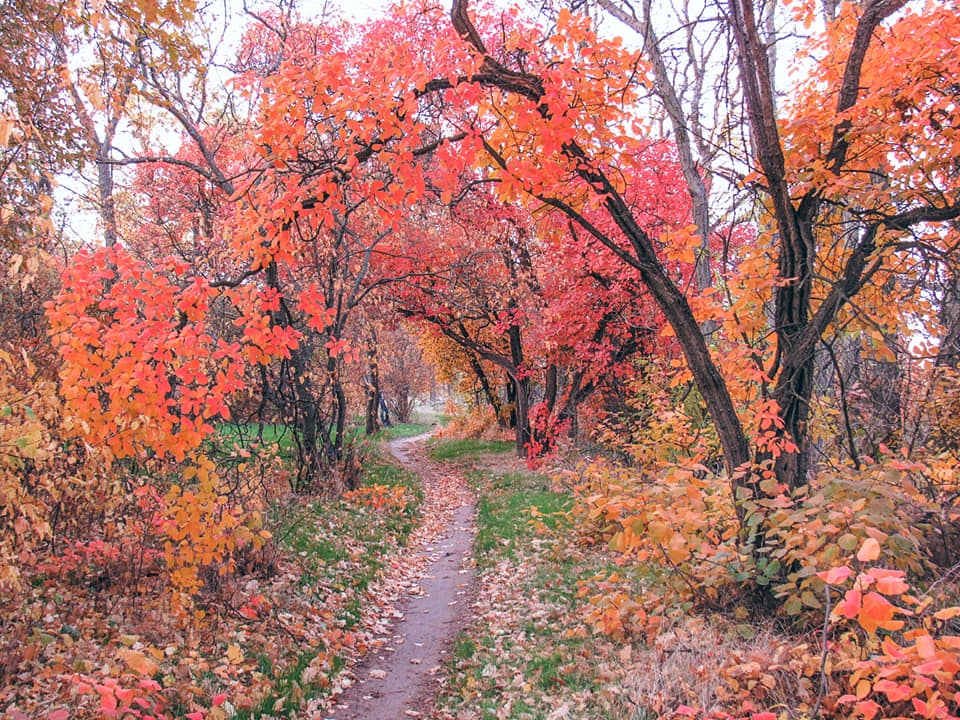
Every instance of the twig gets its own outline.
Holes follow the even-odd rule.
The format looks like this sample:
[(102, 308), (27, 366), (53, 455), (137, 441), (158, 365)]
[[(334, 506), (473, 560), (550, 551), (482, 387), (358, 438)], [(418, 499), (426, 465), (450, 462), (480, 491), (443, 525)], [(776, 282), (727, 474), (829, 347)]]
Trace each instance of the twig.
[(960, 571), (960, 563), (957, 563), (948, 570), (924, 592), (920, 599), (928, 597), (933, 590), (935, 588), (942, 583), (947, 580), (953, 575)]

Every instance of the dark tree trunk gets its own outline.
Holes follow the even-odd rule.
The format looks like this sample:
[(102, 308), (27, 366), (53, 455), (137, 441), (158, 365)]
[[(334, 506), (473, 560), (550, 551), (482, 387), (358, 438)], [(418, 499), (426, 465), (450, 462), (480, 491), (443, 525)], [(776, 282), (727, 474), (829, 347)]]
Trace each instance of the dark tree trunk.
[(508, 427), (514, 430), (517, 426), (517, 388), (515, 380), (510, 374), (504, 371), (504, 391), (508, 408)]
[(502, 404), (490, 384), (488, 377), (484, 371), (479, 359), (475, 354), (470, 353), (470, 366), (481, 386), (485, 397), (495, 412), (498, 425), (504, 428), (506, 421), (504, 417)]
[(530, 416), (530, 399), (531, 391), (530, 382), (524, 366), (524, 358), (520, 326), (513, 325), (508, 328), (512, 364), (515, 369), (512, 379), (515, 390), (515, 437), (517, 454), (522, 457), (526, 456), (527, 446), (531, 439)]
[(528, 445), (531, 439), (530, 414), (530, 384), (527, 378), (518, 378), (514, 382), (516, 401), (515, 399), (516, 418), (514, 430), (517, 455), (521, 457), (526, 457)]
[(333, 380), (333, 388), (335, 400), (335, 407), (334, 411), (335, 421), (335, 431), (333, 440), (333, 460), (339, 463), (343, 458), (343, 450), (345, 439), (345, 435), (347, 411), (346, 395), (338, 375)]
[(556, 365), (551, 363), (548, 367), (545, 374), (544, 397), (544, 401), (547, 411), (552, 414), (556, 404), (558, 389), (558, 370)]
[(376, 332), (372, 327), (367, 343), (367, 356), (369, 368), (369, 378), (366, 389), (365, 426), (365, 434), (369, 436), (375, 433), (379, 428), (378, 413), (380, 402), (380, 384), (378, 364), (378, 352)]

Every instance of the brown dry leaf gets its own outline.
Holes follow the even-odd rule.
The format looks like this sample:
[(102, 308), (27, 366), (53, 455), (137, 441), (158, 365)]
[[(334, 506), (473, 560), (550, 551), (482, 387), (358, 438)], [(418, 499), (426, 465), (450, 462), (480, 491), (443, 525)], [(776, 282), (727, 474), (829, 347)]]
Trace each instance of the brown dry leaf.
[(240, 664), (243, 661), (244, 657), (243, 653), (239, 646), (232, 644), (227, 647), (227, 658), (230, 663), (234, 665)]
[(151, 658), (147, 657), (144, 653), (127, 649), (128, 648), (120, 648), (116, 655), (121, 659), (136, 673), (142, 676), (149, 677), (153, 677), (159, 670), (159, 665)]

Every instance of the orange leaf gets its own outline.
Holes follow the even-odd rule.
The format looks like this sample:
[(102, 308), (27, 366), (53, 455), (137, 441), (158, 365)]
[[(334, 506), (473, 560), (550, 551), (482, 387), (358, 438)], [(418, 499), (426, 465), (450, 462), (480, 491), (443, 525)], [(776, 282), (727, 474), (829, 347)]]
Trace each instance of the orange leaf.
[(935, 613), (934, 612), (934, 617), (939, 620), (948, 620), (960, 615), (960, 606), (947, 607)]
[(876, 587), (877, 591), (886, 595), (898, 595), (904, 593), (909, 589), (909, 585), (900, 577), (888, 577), (878, 578)]
[(865, 563), (875, 561), (880, 555), (880, 546), (877, 540), (871, 537), (866, 539), (857, 554), (857, 559), (861, 562)]
[(896, 609), (887, 599), (875, 592), (869, 592), (862, 598), (862, 606), (858, 618), (859, 623), (867, 632), (874, 633), (878, 628), (889, 629), (894, 629), (892, 620)]
[(924, 659), (930, 659), (934, 657), (936, 653), (936, 647), (933, 638), (929, 635), (918, 635), (915, 640), (917, 651), (920, 657)]

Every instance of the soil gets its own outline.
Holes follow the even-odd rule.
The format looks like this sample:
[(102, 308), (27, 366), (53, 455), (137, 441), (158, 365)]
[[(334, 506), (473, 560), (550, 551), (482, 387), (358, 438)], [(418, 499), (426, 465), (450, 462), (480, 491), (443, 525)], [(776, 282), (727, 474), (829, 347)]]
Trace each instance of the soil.
[(327, 720), (400, 720), (427, 715), (432, 704), (443, 663), (450, 653), (454, 638), (467, 622), (471, 595), (474, 585), (473, 540), (475, 532), (475, 500), (464, 479), (451, 468), (430, 461), (422, 452), (421, 443), (426, 436), (394, 440), (390, 444), (391, 453), (403, 464), (421, 475), (425, 496), (422, 511), (423, 523), (413, 534), (403, 557), (395, 560), (374, 592), (372, 605), (379, 610), (364, 620), (374, 635), (368, 654), (349, 672), (356, 681), (334, 700), (334, 705), (326, 714)]

